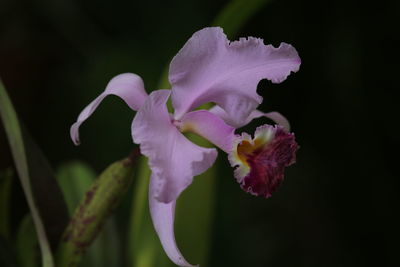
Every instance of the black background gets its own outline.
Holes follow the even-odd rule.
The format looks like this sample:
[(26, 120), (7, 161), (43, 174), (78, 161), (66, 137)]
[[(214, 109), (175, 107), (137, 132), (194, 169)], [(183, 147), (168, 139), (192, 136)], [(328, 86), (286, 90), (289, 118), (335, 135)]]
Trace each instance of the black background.
[[(258, 91), (264, 98), (263, 111), (277, 110), (289, 119), (300, 146), (297, 164), (288, 168), (283, 186), (267, 201), (243, 193), (233, 179), (226, 159), (220, 156), (221, 174), (218, 181), (217, 211), (209, 266), (397, 266), (398, 262), (399, 219), (398, 122), (398, 76), (399, 69), (397, 21), (400, 9), (397, 1), (314, 1), (276, 0), (268, 3), (254, 15), (237, 36), (259, 36), (267, 43), (278, 45), (282, 41), (292, 44), (298, 51), (302, 60), (300, 71), (278, 86), (262, 80)], [(69, 128), (82, 108), (101, 92), (111, 77), (124, 72), (134, 72), (143, 77), (147, 91), (156, 90), (160, 74), (171, 58), (194, 32), (210, 24), (227, 1), (99, 1), (1, 0), (0, 5), (0, 75), (21, 117), (32, 135), (55, 167), (65, 160), (77, 158), (87, 161), (98, 171), (128, 153), (132, 147), (129, 128), (133, 113), (120, 101), (115, 98), (106, 99), (95, 115), (82, 127), (82, 147), (75, 148), (69, 138)], [(0, 167), (4, 168), (12, 164), (3, 128), (0, 128)], [(23, 203), (17, 202), (14, 209), (26, 209)], [(262, 122), (256, 121), (245, 130), (253, 129)]]

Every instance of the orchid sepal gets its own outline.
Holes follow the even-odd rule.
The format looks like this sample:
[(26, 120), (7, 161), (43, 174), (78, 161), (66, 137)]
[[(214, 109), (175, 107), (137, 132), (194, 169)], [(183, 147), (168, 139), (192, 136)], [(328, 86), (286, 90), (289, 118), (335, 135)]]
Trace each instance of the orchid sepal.
[(91, 116), (106, 96), (115, 95), (119, 97), (124, 100), (127, 105), (133, 110), (138, 110), (144, 102), (147, 97), (147, 94), (144, 89), (144, 84), (142, 79), (138, 75), (131, 73), (125, 73), (116, 76), (108, 83), (105, 90), (96, 98), (88, 105), (85, 107), (79, 115), (76, 122), (71, 126), (70, 131), (70, 136), (76, 146), (80, 144), (79, 128), (82, 123)]

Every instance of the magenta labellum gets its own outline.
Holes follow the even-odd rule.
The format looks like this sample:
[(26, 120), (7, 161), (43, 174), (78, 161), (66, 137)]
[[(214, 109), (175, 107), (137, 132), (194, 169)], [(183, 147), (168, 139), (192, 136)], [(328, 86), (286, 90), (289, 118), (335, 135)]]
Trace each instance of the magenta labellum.
[(254, 195), (269, 198), (281, 183), (284, 177), (284, 168), (294, 163), (296, 159), (295, 154), (298, 147), (293, 133), (286, 132), (282, 126), (276, 126), (264, 125), (256, 129), (254, 140), (247, 133), (243, 133), (242, 136), (238, 136), (234, 143), (233, 149), (229, 156), (229, 159), (232, 166), (238, 166), (235, 170), (235, 177), (240, 184), (242, 189)]

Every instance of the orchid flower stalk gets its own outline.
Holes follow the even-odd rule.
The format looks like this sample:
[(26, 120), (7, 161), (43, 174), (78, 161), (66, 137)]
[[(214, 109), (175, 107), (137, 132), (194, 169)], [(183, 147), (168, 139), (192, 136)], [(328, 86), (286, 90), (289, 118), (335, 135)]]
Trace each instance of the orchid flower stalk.
[[(191, 142), (184, 136), (184, 132), (192, 132), (203, 137), (227, 154), (231, 165), (235, 168), (234, 175), (243, 190), (252, 194), (269, 198), (283, 180), (284, 168), (295, 162), (295, 153), (298, 147), (287, 120), (277, 112), (264, 113), (256, 109), (262, 101), (262, 97), (255, 92), (260, 79), (267, 79), (275, 83), (283, 82), (290, 73), (298, 71), (301, 62), (297, 52), (291, 45), (282, 42), (278, 48), (264, 44), (262, 39), (250, 37), (230, 42), (220, 27), (204, 28), (195, 33), (172, 60), (169, 71), (169, 80), (172, 88), (154, 91), (148, 95), (144, 89), (144, 83), (138, 75), (130, 73), (121, 74), (113, 78), (102, 93), (83, 110), (71, 128), (71, 137), (75, 144), (79, 144), (79, 126), (90, 116), (105, 97), (111, 94), (121, 97), (131, 109), (137, 111), (131, 127), (133, 142), (140, 145), (141, 153), (148, 157), (151, 174), (149, 189), (150, 210), (153, 223), (165, 252), (174, 263), (180, 266), (191, 266), (182, 255), (176, 244), (173, 227), (176, 201), (181, 193), (192, 183), (193, 177), (204, 172), (214, 164), (217, 156), (217, 149), (201, 147)], [(266, 125), (258, 127), (253, 138), (247, 132), (237, 136), (235, 131), (257, 117), (269, 117), (278, 124), (274, 126)], [(214, 107), (208, 110), (195, 110), (204, 103), (216, 103)], [(171, 97), (174, 114), (169, 113), (166, 104)]]

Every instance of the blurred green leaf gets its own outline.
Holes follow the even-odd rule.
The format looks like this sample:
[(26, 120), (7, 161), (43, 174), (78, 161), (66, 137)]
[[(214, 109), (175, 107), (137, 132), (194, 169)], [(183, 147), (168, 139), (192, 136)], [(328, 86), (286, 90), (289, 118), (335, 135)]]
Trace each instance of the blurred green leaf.
[[(218, 178), (217, 173), (217, 163), (211, 168), (204, 173), (196, 177), (193, 182), (182, 194), (177, 202), (176, 213), (176, 220), (175, 224), (177, 241), (185, 258), (191, 263), (196, 264), (206, 265), (211, 248), (212, 226), (214, 214), (216, 183)], [(190, 140), (198, 139), (194, 142), (203, 146), (209, 146), (210, 144), (197, 136), (189, 137)], [(171, 262), (168, 266), (174, 266)]]
[(16, 254), (17, 258), (18, 266), (23, 267), (36, 267), (40, 265), (39, 251), (38, 242), (35, 230), (35, 227), (30, 214), (27, 214), (23, 219), (20, 224), (18, 230), (16, 238)]
[(87, 249), (97, 236), (103, 225), (114, 209), (119, 203), (133, 179), (133, 167), (135, 158), (131, 157), (115, 162), (109, 166), (90, 187), (76, 209), (65, 231), (57, 252), (57, 267), (69, 266), (67, 267), (77, 266), (80, 262)]
[(58, 185), (55, 174), (41, 150), (33, 140), (25, 128), (21, 123), (22, 135), (25, 147), (27, 161), (28, 165), (29, 175), (32, 182), (31, 185), (35, 202), (39, 210), (42, 219), (49, 244), (52, 251), (54, 253), (69, 219), (67, 207), (62, 194), (61, 190)]
[(229, 2), (216, 18), (212, 24), (212, 26), (219, 26), (223, 28), (226, 35), (230, 38), (234, 38), (248, 20), (265, 4), (270, 0), (234, 0)]
[(0, 219), (1, 217), (0, 224), (0, 235), (4, 237), (8, 241), (10, 237), (10, 204), (12, 188), (12, 180), (13, 174), (11, 168), (4, 170), (0, 172)]
[(34, 198), (28, 167), (27, 158), (25, 152), (25, 148), (20, 124), (15, 111), (7, 93), (1, 81), (0, 82), (0, 115), (2, 119), (11, 150), (19, 176), (32, 216), (37, 233), (42, 254), (43, 267), (53, 266), (53, 259), (43, 223), (42, 219), (40, 216), (38, 208)]
[(100, 232), (98, 237), (94, 240), (93, 244), (89, 247), (87, 253), (83, 259), (81, 266), (109, 267), (112, 266), (121, 266), (122, 250), (121, 252), (120, 240), (118, 234), (117, 226), (114, 218), (112, 217), (106, 221), (102, 231)]
[[(78, 161), (73, 161), (71, 162), (65, 163), (60, 166), (57, 173), (57, 178), (64, 195), (68, 208), (70, 214), (72, 214), (87, 190), (95, 180), (96, 176), (95, 172), (85, 163)], [(82, 261), (81, 266), (94, 266), (98, 267), (119, 266), (120, 264), (120, 250), (118, 249), (119, 243), (117, 229), (113, 218), (110, 218), (108, 222), (104, 225), (104, 229), (89, 248)]]
[(12, 240), (7, 240), (2, 236), (0, 234), (0, 266), (3, 267), (17, 267), (13, 244), (15, 242)]
[(134, 187), (132, 208), (130, 221), (130, 225), (127, 256), (129, 254), (129, 262), (131, 267), (146, 267), (159, 266), (160, 258), (163, 258), (163, 252), (158, 238), (153, 227), (150, 215), (148, 203), (148, 189), (150, 174), (150, 170), (148, 166), (148, 162), (146, 157), (141, 157), (139, 164), (139, 171), (137, 175), (141, 179), (136, 179)]
[(72, 214), (75, 209), (86, 192), (95, 179), (96, 175), (94, 171), (87, 165), (81, 162), (77, 161), (72, 162), (64, 163), (58, 169), (56, 176), (59, 184), (64, 196), (68, 209), (69, 213)]
[[(67, 208), (51, 167), (41, 150), (33, 140), (24, 126), (22, 122), (16, 121), (22, 137), (20, 140), (24, 153), (24, 159), (21, 158), (19, 153), (15, 154), (17, 150), (16, 146), (10, 145), (16, 164), (18, 173), (21, 179), (22, 176), (18, 167), (18, 164), (25, 160), (27, 167), (27, 176), (34, 203), (37, 208), (40, 215), (40, 218), (44, 226), (44, 230), (51, 250), (55, 251), (56, 247), (65, 228), (68, 220), (68, 215)], [(15, 139), (16, 136), (11, 136), (7, 134), (11, 145), (12, 144), (11, 139)], [(18, 119), (17, 115), (14, 113), (16, 119)], [(12, 104), (9, 101), (11, 109)], [(23, 186), (25, 194), (26, 194), (25, 188)], [(14, 157), (18, 154), (18, 158)], [(11, 135), (14, 133), (10, 132)]]

